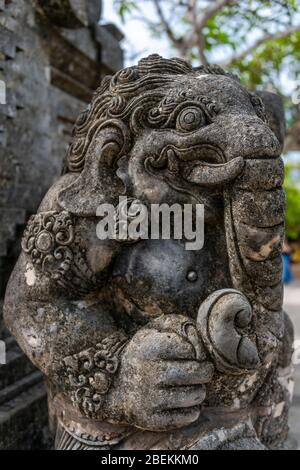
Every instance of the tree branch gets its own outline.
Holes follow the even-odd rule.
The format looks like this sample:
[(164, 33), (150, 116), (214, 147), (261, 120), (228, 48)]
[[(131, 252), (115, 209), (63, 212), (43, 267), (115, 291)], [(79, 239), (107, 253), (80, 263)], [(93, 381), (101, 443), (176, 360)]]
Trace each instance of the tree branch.
[(198, 35), (197, 47), (199, 55), (199, 59), (200, 59), (202, 65), (208, 65), (208, 61), (205, 52), (205, 39), (203, 34), (199, 32)]
[(181, 53), (182, 57), (188, 59), (193, 46), (197, 48), (200, 62), (205, 65), (208, 63), (205, 52), (205, 40), (203, 30), (207, 21), (211, 18), (226, 6), (233, 5), (238, 0), (213, 0), (211, 4), (203, 10), (201, 15), (197, 15), (196, 0), (188, 0), (185, 5), (187, 8), (187, 14), (189, 18), (189, 21), (193, 28), (187, 36), (182, 40), (177, 37), (172, 29), (168, 20), (167, 20), (161, 5), (161, 0), (152, 0), (159, 20), (163, 29), (173, 46)]
[(298, 119), (288, 131), (286, 136), (284, 152), (286, 153), (290, 151), (299, 151), (300, 149), (300, 119)]
[(217, 0), (213, 1), (211, 5), (204, 9), (201, 15), (197, 15), (196, 0), (189, 0), (188, 13), (189, 17), (189, 21), (193, 27), (193, 31), (191, 35), (189, 35), (188, 42), (190, 49), (194, 46), (197, 47), (198, 52), (200, 61), (203, 65), (207, 65), (208, 61), (205, 52), (205, 38), (203, 32), (203, 30), (207, 22), (221, 10), (226, 6), (233, 5), (237, 0)]
[(267, 42), (272, 41), (283, 39), (296, 32), (300, 32), (300, 25), (299, 25), (288, 28), (287, 30), (273, 34), (267, 34), (261, 38), (257, 40), (245, 50), (233, 55), (227, 60), (221, 63), (220, 62), (220, 66), (227, 67), (233, 64), (234, 62), (242, 60), (257, 49), (260, 46)]
[(202, 30), (203, 28), (209, 20), (213, 17), (221, 10), (225, 7), (228, 6), (232, 5), (237, 2), (235, 1), (237, 0), (215, 0), (209, 7), (205, 8), (202, 14), (198, 16), (197, 21), (197, 28), (198, 30)]
[(160, 4), (160, 0), (153, 0), (154, 5), (156, 9), (157, 14), (164, 29), (169, 39), (175, 47), (181, 50), (182, 50), (182, 43), (175, 35), (170, 25), (165, 16)]
[(205, 52), (205, 40), (202, 29), (199, 29), (197, 20), (196, 1), (194, 0), (189, 0), (188, 9), (188, 14), (190, 22), (193, 27), (193, 32), (189, 42), (191, 48), (194, 44), (197, 48), (200, 60), (203, 65), (207, 65), (208, 63)]

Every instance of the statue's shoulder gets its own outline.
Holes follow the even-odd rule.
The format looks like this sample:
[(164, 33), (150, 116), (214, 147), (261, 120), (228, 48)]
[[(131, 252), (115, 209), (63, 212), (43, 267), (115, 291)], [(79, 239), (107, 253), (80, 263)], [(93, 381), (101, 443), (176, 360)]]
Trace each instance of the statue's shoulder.
[(58, 197), (60, 192), (65, 189), (70, 185), (78, 178), (78, 174), (71, 173), (67, 173), (55, 181), (46, 194), (43, 199), (39, 207), (38, 212), (58, 211), (58, 212), (63, 210), (58, 201)]
[(26, 260), (26, 269), (34, 271), (35, 276), (44, 282), (45, 278), (71, 294), (77, 295), (89, 293), (95, 289), (97, 282), (87, 260), (86, 253), (86, 247), (81, 235), (80, 219), (60, 206), (58, 202), (58, 196), (59, 192), (73, 182), (79, 175), (68, 174), (61, 177), (50, 189), (45, 196), (37, 212), (29, 218), (22, 240), (22, 250)]

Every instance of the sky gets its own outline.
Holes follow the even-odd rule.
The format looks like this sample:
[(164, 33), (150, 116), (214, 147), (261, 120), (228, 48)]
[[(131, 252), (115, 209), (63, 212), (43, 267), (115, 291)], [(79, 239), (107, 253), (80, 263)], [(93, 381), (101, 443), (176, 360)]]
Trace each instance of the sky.
[[(130, 66), (136, 64), (139, 59), (153, 53), (157, 53), (168, 58), (177, 54), (169, 44), (167, 39), (164, 35), (160, 38), (154, 38), (148, 30), (146, 25), (142, 21), (135, 19), (130, 19), (130, 14), (126, 19), (126, 24), (123, 24), (114, 6), (114, 0), (103, 0), (103, 10), (101, 23), (111, 22), (117, 25), (124, 34), (125, 38), (122, 44), (125, 54), (125, 66)], [(289, 78), (289, 73), (283, 73), (281, 79), (284, 84), (284, 88), (287, 94), (291, 94), (295, 89), (295, 82)], [(151, 19), (156, 17), (153, 7), (151, 2), (144, 1), (142, 8), (143, 16)], [(223, 60), (226, 55), (227, 50), (218, 50), (213, 58), (213, 62), (217, 63)], [(249, 38), (249, 42), (255, 41), (258, 33), (254, 31), (253, 38)], [(299, 14), (299, 22), (300, 20), (300, 12)]]
[[(126, 20), (126, 25), (122, 24), (121, 20), (117, 13), (113, 5), (113, 0), (104, 0), (103, 5), (102, 22), (112, 22), (118, 26), (125, 35), (126, 39), (124, 41), (123, 45), (125, 52), (125, 66), (129, 66), (134, 64), (142, 57), (153, 53), (157, 53), (166, 57), (170, 57), (172, 51), (165, 38), (153, 38), (145, 25), (141, 21), (130, 19)], [(153, 17), (153, 9), (151, 4), (147, 2), (143, 6), (143, 14), (147, 17)]]

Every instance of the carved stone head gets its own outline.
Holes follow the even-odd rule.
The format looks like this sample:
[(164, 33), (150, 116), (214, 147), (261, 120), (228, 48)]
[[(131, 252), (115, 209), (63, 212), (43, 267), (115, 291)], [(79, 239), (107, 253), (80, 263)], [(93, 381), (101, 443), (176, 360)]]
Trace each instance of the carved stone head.
[[(75, 214), (94, 215), (98, 204), (124, 191), (123, 180), (127, 191), (156, 203), (166, 191), (168, 200), (170, 187), (188, 191), (202, 187), (201, 193), (211, 190), (219, 192), (241, 172), (245, 160), (278, 157), (281, 146), (266, 122), (262, 100), (243, 88), (236, 77), (227, 74), (217, 66), (194, 69), (185, 61), (178, 59), (165, 59), (154, 55), (140, 61), (137, 66), (122, 70), (112, 77), (106, 77), (97, 91), (89, 109), (81, 114), (76, 124), (74, 139), (68, 154), (68, 171), (80, 173), (80, 177), (73, 186), (61, 194), (60, 201), (64, 207)], [(159, 180), (165, 182), (158, 195), (153, 186)]]

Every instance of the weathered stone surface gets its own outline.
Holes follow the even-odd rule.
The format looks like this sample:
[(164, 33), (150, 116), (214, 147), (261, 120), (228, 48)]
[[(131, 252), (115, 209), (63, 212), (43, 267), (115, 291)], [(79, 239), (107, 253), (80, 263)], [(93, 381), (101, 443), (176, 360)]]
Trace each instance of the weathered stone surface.
[[(114, 35), (107, 29), (101, 26), (97, 25), (95, 28), (95, 35), (97, 39), (102, 46), (101, 55), (101, 61), (104, 67), (108, 69), (112, 69), (114, 70), (122, 67), (123, 59), (123, 53), (119, 46), (119, 39), (114, 37)], [(109, 49), (107, 46), (109, 43)]]
[[(0, 2), (0, 79), (6, 83), (6, 104), (0, 104), (0, 305), (3, 299), (7, 281), (21, 249), (21, 236), (29, 216), (36, 211), (46, 191), (60, 175), (76, 118), (90, 100), (102, 77), (107, 73), (114, 73), (121, 67), (108, 69), (101, 61), (101, 54), (111, 47), (108, 40), (104, 46), (98, 42), (93, 31), (100, 15), (101, 1), (55, 1), (56, 9), (51, 8), (55, 2), (29, 0), (13, 0), (8, 2)], [(26, 382), (36, 370), (15, 344), (7, 353), (7, 364), (0, 367), (0, 397), (8, 401), (13, 389), (16, 395), (9, 412), (3, 409), (4, 403), (0, 405), (0, 413), (4, 412), (0, 427), (0, 448), (30, 448), (32, 440), (32, 447), (44, 446), (42, 432), (47, 422), (45, 389), (35, 389), (42, 386), (42, 375), (37, 376), (40, 383), (32, 385), (32, 400)], [(2, 324), (2, 307), (0, 313), (0, 340), (8, 335)], [(19, 407), (16, 401), (27, 388), (25, 403)], [(112, 37), (113, 48), (116, 48), (116, 39)], [(26, 435), (24, 422), (29, 429)]]
[[(38, 210), (30, 219), (22, 239), (22, 252), (8, 286), (4, 308), (6, 324), (32, 362), (48, 377), (48, 389), (57, 449), (255, 449), (280, 448), (287, 438), (292, 379), (290, 370), (292, 329), (282, 310), (281, 260), (279, 255), (284, 218), (283, 167), (280, 158), (281, 144), (268, 123), (262, 100), (242, 87), (238, 80), (217, 67), (193, 68), (185, 61), (152, 55), (131, 67), (104, 79), (89, 107), (77, 119), (64, 173), (48, 192)], [(185, 239), (152, 240), (128, 236), (123, 239), (99, 240), (96, 235), (98, 206), (102, 203), (117, 204), (119, 196), (126, 194), (130, 199), (129, 209), (142, 202), (148, 209), (154, 203), (205, 204), (205, 242), (202, 250), (186, 251)], [(275, 122), (279, 115), (269, 110)], [(266, 188), (266, 170), (270, 176)]]
[(284, 109), (282, 105), (282, 99), (274, 93), (266, 92), (259, 92), (258, 94), (266, 105), (266, 113), (270, 127), (274, 132), (283, 148), (286, 132), (285, 120), (285, 116)]
[[(26, 378), (27, 383), (24, 381), (15, 383), (16, 390), (13, 391), (16, 395), (0, 405), (0, 433), (1, 437), (0, 450), (32, 450), (45, 449), (51, 447), (51, 440), (49, 436), (46, 395), (46, 391), (40, 376), (30, 376)], [(5, 388), (4, 390), (8, 395), (12, 393), (10, 388), (8, 392)]]
[(82, 0), (36, 0), (36, 6), (38, 10), (46, 15), (46, 18), (51, 20), (56, 26), (71, 28), (78, 28), (90, 25), (95, 23), (99, 20), (101, 11), (101, 2), (97, 0), (88, 0), (90, 1)]

